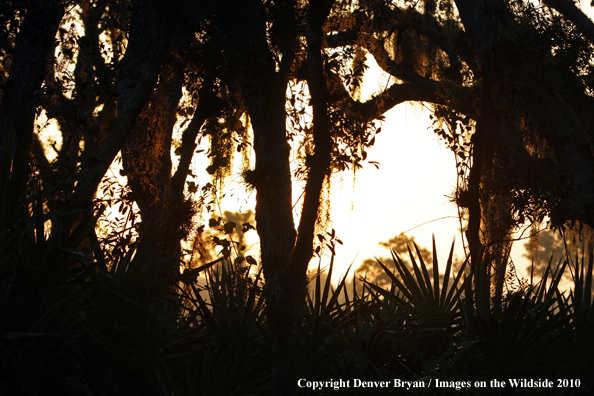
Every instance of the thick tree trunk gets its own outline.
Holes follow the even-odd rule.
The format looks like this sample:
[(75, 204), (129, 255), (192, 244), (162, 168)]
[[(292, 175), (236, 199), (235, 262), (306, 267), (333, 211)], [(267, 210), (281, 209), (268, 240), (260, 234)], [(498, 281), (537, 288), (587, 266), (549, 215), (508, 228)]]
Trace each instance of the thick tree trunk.
[[(285, 97), (287, 85), (287, 73), (278, 72), (274, 54), (270, 50), (267, 35), (267, 11), (260, 1), (233, 1), (220, 6), (219, 22), (224, 32), (221, 37), (224, 43), (224, 55), (229, 68), (229, 73), (240, 90), (249, 114), (254, 135), (255, 167), (250, 176), (250, 181), (256, 189), (256, 215), (257, 231), (260, 238), (261, 260), (266, 281), (267, 314), (272, 352), (272, 384), (273, 394), (288, 394), (291, 385), (290, 372), (293, 343), (291, 336), (295, 327), (296, 309), (293, 295), (287, 300), (286, 284), (282, 279), (290, 264), (296, 236), (292, 208), (292, 184), (289, 160), (290, 152), (286, 131)], [(294, 15), (285, 7), (293, 2), (279, 4), (284, 13)], [(291, 59), (291, 53), (283, 54), (283, 63)], [(284, 69), (291, 68), (289, 63)]]
[(285, 103), (288, 76), (293, 60), (296, 39), (295, 20), (295, 5), (293, 1), (278, 2), (273, 26), (282, 26), (281, 30), (287, 34), (278, 46), (284, 51), (280, 62), (269, 46), (266, 10), (258, 1), (230, 2), (226, 12), (220, 21), (226, 33), (222, 38), (225, 44), (225, 54), (230, 73), (237, 83), (247, 108), (254, 134), (255, 168), (250, 174), (249, 180), (256, 189), (256, 213), (257, 231), (260, 237), (261, 261), (266, 281), (267, 314), (272, 352), (272, 389), (274, 395), (292, 395), (295, 387), (291, 377), (291, 364), (296, 345), (295, 334), (304, 307), (307, 290), (307, 270), (313, 251), (313, 238), (324, 180), (328, 174), (331, 158), (332, 142), (327, 112), (327, 96), (322, 54), (322, 27), (329, 13), (333, 0), (311, 1), (307, 24), (308, 60), (308, 82), (314, 110), (314, 134), (315, 152), (310, 166), (298, 236), (293, 219), (292, 186), (290, 166), (290, 147), (287, 140)]
[[(551, 225), (561, 227), (566, 221), (580, 220), (590, 225), (594, 222), (594, 159), (590, 143), (592, 126), (588, 123), (594, 107), (591, 98), (584, 94), (577, 81), (571, 78), (571, 71), (558, 69), (550, 55), (550, 43), (525, 26), (517, 22), (502, 0), (491, 0), (479, 2), (467, 0), (457, 0), (456, 4), (469, 39), (479, 59), (483, 73), (483, 91), (480, 107), (481, 128), (487, 127), (491, 141), (495, 146), (495, 156), (511, 189), (529, 191), (540, 199), (544, 199), (550, 211)], [(544, 138), (553, 155), (549, 158), (542, 159), (528, 154), (522, 142), (522, 125), (536, 135)], [(476, 233), (477, 210), (471, 215), (472, 233)], [(534, 34), (523, 38), (532, 42), (532, 47), (526, 47), (518, 36)], [(554, 7), (568, 6), (565, 1), (550, 1)], [(484, 162), (477, 149), (473, 158), (475, 163)], [(480, 180), (474, 180), (474, 189)], [(572, 18), (570, 9), (565, 12)], [(477, 134), (485, 132), (477, 130)]]
[[(94, 157), (82, 162), (79, 174), (79, 182), (68, 203), (72, 210), (87, 213), (91, 210), (92, 200), (98, 186), (107, 170), (122, 147), (143, 108), (148, 101), (157, 81), (160, 68), (174, 33), (172, 26), (172, 12), (163, 1), (135, 1), (128, 44), (125, 55), (120, 64), (121, 68), (116, 86), (117, 100), (117, 115), (113, 127)], [(60, 246), (68, 236), (79, 215), (70, 214), (58, 218), (52, 231), (50, 245), (55, 247)]]
[(484, 246), (481, 240), (482, 208), (483, 191), (481, 187), (485, 173), (492, 167), (493, 151), (492, 140), (497, 132), (495, 122), (492, 117), (494, 113), (492, 97), (493, 93), (493, 84), (495, 84), (494, 67), (492, 63), (494, 46), (499, 30), (498, 22), (502, 13), (500, 0), (488, 0), (480, 3), (464, 0), (458, 0), (456, 3), (463, 23), (476, 52), (482, 61), (481, 67), (483, 82), (476, 131), (472, 139), (472, 165), (469, 177), (469, 215), (468, 228), (466, 232), (470, 251), (472, 268), (476, 268), (481, 259), (484, 250)]
[[(33, 135), (36, 106), (41, 95), (40, 89), (46, 73), (48, 58), (53, 55), (55, 35), (64, 12), (64, 7), (60, 0), (39, 0), (30, 2), (17, 38), (9, 78), (3, 92), (0, 108), (0, 165), (3, 169), (10, 170), (9, 179), (0, 178), (0, 191), (11, 191), (5, 214), (14, 214), (17, 200), (23, 195), (30, 172), (29, 168), (31, 157), (31, 146)], [(13, 219), (0, 219), (3, 222), (8, 222), (12, 227)]]
[[(271, 100), (264, 106), (258, 110), (251, 108), (250, 114), (254, 130), (256, 159), (256, 173), (258, 177), (256, 213), (257, 231), (260, 238), (261, 260), (268, 289), (267, 294), (267, 315), (270, 328), (273, 361), (272, 374), (272, 386), (276, 394), (285, 394), (290, 383), (291, 358), (294, 341), (292, 337), (298, 315), (297, 296), (290, 293), (305, 282), (299, 279), (286, 280), (286, 272), (289, 266), (296, 235), (292, 212), (292, 190), (289, 163), (289, 151), (286, 134), (284, 101), (285, 97), (285, 84), (276, 89), (276, 95), (267, 94)], [(304, 278), (306, 274), (298, 274)]]
[[(289, 161), (290, 148), (287, 141), (285, 103), (286, 82), (279, 79), (277, 75), (272, 74), (260, 85), (258, 90), (252, 91), (253, 95), (246, 95), (246, 102), (254, 132), (254, 149), (256, 157), (256, 166), (254, 171), (256, 192), (256, 215), (257, 231), (260, 239), (261, 259), (267, 287), (267, 315), (270, 331), (273, 363), (272, 372), (272, 387), (275, 394), (284, 395), (290, 385), (290, 372), (293, 341), (292, 337), (297, 316), (296, 297), (290, 293), (284, 280), (285, 273), (289, 267), (296, 236), (292, 210), (292, 185)], [(292, 279), (298, 284), (304, 284), (298, 279)], [(248, 86), (243, 91), (247, 93)]]
[[(167, 267), (159, 271), (162, 277), (179, 275), (179, 261), (181, 253), (180, 241), (183, 237), (178, 230), (184, 221), (180, 219), (181, 211), (180, 205), (172, 206), (171, 174), (172, 164), (170, 153), (173, 131), (177, 118), (177, 108), (182, 95), (182, 76), (169, 65), (164, 65), (161, 71), (159, 84), (153, 94), (150, 102), (143, 110), (122, 150), (123, 167), (128, 179), (128, 183), (132, 190), (132, 197), (139, 207), (142, 220), (139, 231), (139, 241), (158, 245), (158, 259), (166, 259)], [(158, 241), (153, 240), (158, 231)]]

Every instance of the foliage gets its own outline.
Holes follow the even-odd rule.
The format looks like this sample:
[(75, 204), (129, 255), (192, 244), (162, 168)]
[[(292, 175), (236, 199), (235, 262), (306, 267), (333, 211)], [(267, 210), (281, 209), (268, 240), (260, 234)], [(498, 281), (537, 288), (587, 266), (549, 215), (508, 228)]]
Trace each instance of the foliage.
[[(38, 190), (36, 201), (21, 203), (32, 208), (23, 237), (17, 239), (5, 230), (0, 236), (0, 273), (2, 277), (0, 347), (2, 367), (2, 389), (13, 394), (128, 394), (140, 391), (147, 395), (194, 395), (211, 394), (252, 395), (270, 393), (270, 334), (266, 312), (267, 286), (263, 281), (261, 269), (247, 260), (237, 260), (234, 253), (167, 279), (159, 276), (152, 246), (131, 242), (125, 248), (103, 256), (97, 252), (97, 241), (85, 250), (48, 250), (43, 231), (42, 190)], [(310, 291), (296, 338), (300, 352), (295, 356), (293, 378), (323, 379), (340, 378), (421, 380), (435, 377), (444, 380), (466, 380), (500, 378), (564, 378), (568, 375), (582, 381), (582, 390), (591, 385), (591, 358), (594, 345), (591, 341), (594, 257), (592, 249), (555, 268), (550, 262), (537, 281), (512, 282), (505, 267), (497, 267), (487, 254), (477, 268), (469, 268), (466, 261), (456, 270), (451, 249), (442, 275), (434, 243), (429, 262), (427, 252), (415, 245), (408, 245), (409, 264), (393, 251), (394, 270), (379, 262), (390, 281), (383, 285), (355, 278), (350, 286), (343, 277), (335, 286), (331, 282), (334, 254), (325, 273), (320, 266), (310, 281)], [(570, 266), (574, 285), (567, 293), (558, 289), (564, 268)], [(93, 234), (95, 217), (78, 227), (80, 237)], [(352, 394), (381, 394), (376, 388)], [(418, 394), (433, 394), (431, 389)]]
[[(388, 267), (389, 271), (397, 276), (400, 276), (396, 270), (395, 261), (385, 257), (381, 257), (374, 259), (365, 259), (356, 270), (356, 274), (363, 276), (381, 286), (391, 283), (390, 277), (381, 265)], [(380, 242), (379, 245), (389, 250), (399, 256), (401, 261), (405, 263), (408, 268), (412, 268), (412, 263), (407, 259), (408, 253), (409, 245), (415, 243), (414, 238), (406, 235), (403, 231), (386, 242)], [(426, 263), (432, 262), (432, 253), (426, 247), (420, 247), (421, 256)], [(432, 269), (430, 269), (430, 275), (432, 276)]]
[(561, 261), (560, 256), (564, 250), (564, 244), (559, 235), (550, 230), (543, 230), (538, 233), (534, 239), (527, 242), (523, 245), (526, 252), (523, 256), (532, 260), (532, 266), (535, 270), (540, 271), (547, 265), (549, 261), (557, 262)]

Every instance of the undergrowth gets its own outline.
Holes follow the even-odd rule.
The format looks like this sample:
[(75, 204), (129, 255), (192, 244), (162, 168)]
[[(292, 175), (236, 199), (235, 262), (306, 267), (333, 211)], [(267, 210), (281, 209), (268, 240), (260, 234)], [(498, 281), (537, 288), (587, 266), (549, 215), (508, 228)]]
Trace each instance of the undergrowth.
[[(200, 395), (260, 395), (269, 393), (270, 349), (266, 313), (266, 284), (255, 260), (220, 259), (166, 279), (158, 277), (164, 258), (156, 259), (149, 244), (141, 246), (132, 243), (117, 256), (102, 256), (97, 241), (80, 250), (82, 238), (93, 234), (97, 214), (80, 224), (71, 248), (50, 249), (44, 236), (43, 225), (46, 220), (38, 195), (26, 204), (31, 208), (29, 218), (18, 230), (5, 227), (0, 233), (0, 394), (7, 395)], [(518, 378), (577, 379), (582, 385), (566, 394), (587, 394), (593, 390), (594, 352), (592, 300), (593, 250), (548, 266), (540, 276), (508, 288), (507, 265), (496, 267), (488, 255), (473, 269), (467, 262), (455, 267), (451, 250), (443, 267), (433, 246), (433, 262), (426, 264), (416, 246), (409, 247), (410, 266), (394, 253), (392, 265), (378, 263), (390, 278), (390, 283), (381, 287), (369, 280), (346, 275), (336, 284), (332, 284), (333, 257), (324, 272), (321, 261), (309, 284), (310, 294), (303, 304), (302, 321), (295, 330), (296, 346), (293, 371), (296, 394), (335, 394), (333, 389), (317, 391), (298, 387), (298, 380), (407, 380), (427, 383), (431, 380), (466, 381)], [(343, 388), (339, 394), (402, 394), (399, 389)], [(571, 272), (574, 286), (564, 292), (559, 285), (565, 269)], [(406, 394), (437, 394), (437, 389), (412, 389)], [(527, 389), (515, 389), (513, 394), (529, 394)], [(463, 394), (485, 394), (475, 389)]]

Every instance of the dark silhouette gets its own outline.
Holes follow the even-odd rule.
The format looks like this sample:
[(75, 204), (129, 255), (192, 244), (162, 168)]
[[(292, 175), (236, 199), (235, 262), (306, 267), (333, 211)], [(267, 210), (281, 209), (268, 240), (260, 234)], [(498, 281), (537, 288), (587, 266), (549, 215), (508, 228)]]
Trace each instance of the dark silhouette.
[[(378, 260), (389, 268), (394, 269), (392, 257), (387, 257), (382, 256), (375, 258), (369, 258), (364, 260), (356, 270), (357, 275), (364, 277), (370, 281), (374, 281), (383, 286), (390, 283), (390, 278), (382, 268), (378, 265)], [(413, 245), (414, 239), (401, 232), (388, 241), (379, 243), (379, 245), (390, 250), (396, 254), (410, 267), (411, 265), (410, 261), (409, 248), (414, 253), (415, 257), (417, 253)], [(427, 263), (432, 263), (432, 254), (426, 247), (419, 247), (423, 260)]]

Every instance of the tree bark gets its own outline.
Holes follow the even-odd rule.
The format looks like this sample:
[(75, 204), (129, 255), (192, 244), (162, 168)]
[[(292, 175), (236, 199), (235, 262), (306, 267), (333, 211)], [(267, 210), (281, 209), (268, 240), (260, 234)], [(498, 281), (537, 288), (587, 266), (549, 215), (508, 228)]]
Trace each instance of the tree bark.
[(543, 3), (548, 6), (556, 10), (577, 26), (580, 30), (588, 39), (591, 43), (594, 43), (594, 23), (581, 9), (577, 7), (575, 3), (569, 0), (544, 0)]
[[(9, 77), (4, 90), (0, 107), (0, 167), (10, 171), (8, 179), (1, 178), (0, 183), (0, 191), (11, 191), (6, 212), (8, 216), (15, 213), (17, 200), (24, 194), (30, 171), (31, 149), (34, 128), (35, 110), (41, 95), (40, 89), (45, 76), (48, 58), (53, 55), (55, 35), (64, 12), (64, 7), (60, 0), (38, 0), (30, 2), (17, 38)], [(12, 227), (14, 219), (0, 219), (2, 223), (7, 222)]]
[[(593, 102), (567, 73), (571, 70), (560, 70), (550, 59), (550, 44), (517, 21), (501, 0), (491, 0), (480, 2), (457, 0), (456, 4), (469, 39), (478, 57), (483, 73), (483, 93), (481, 97), (480, 118), (490, 126), (489, 133), (493, 142), (498, 142), (495, 157), (520, 164), (535, 164), (537, 159), (527, 160), (525, 150), (517, 150), (518, 142), (523, 138), (512, 134), (521, 134), (520, 122), (537, 134), (544, 137), (553, 154), (552, 161), (541, 160), (538, 166), (512, 170), (506, 164), (508, 178), (515, 189), (529, 189), (535, 193), (543, 192), (550, 187), (555, 187), (555, 193), (549, 193), (547, 198), (552, 226), (560, 226), (569, 220), (577, 220), (592, 224), (594, 220), (594, 162), (589, 135), (592, 124), (589, 120), (594, 108)], [(563, 14), (573, 15), (564, 1), (550, 0), (550, 4), (564, 9)], [(524, 46), (517, 36), (527, 34), (532, 36), (523, 38), (532, 42), (531, 47)], [(534, 173), (529, 177), (519, 178), (517, 173), (525, 174), (530, 171)]]
[[(173, 16), (171, 9), (163, 1), (157, 0), (133, 2), (134, 6), (128, 45), (124, 57), (121, 62), (116, 88), (117, 100), (117, 114), (113, 127), (94, 157), (82, 162), (79, 174), (79, 182), (68, 203), (73, 211), (87, 213), (91, 210), (92, 200), (98, 186), (107, 170), (122, 147), (143, 108), (148, 101), (157, 81), (160, 68), (174, 33), (172, 28)], [(52, 231), (50, 245), (54, 247), (61, 246), (69, 234), (79, 215), (69, 214), (58, 218)]]
[[(172, 206), (171, 172), (172, 168), (171, 150), (173, 131), (177, 118), (177, 108), (182, 95), (183, 76), (169, 64), (162, 67), (159, 82), (148, 105), (144, 108), (122, 150), (122, 159), (123, 167), (132, 191), (132, 197), (140, 209), (141, 222), (139, 232), (139, 241), (159, 244), (158, 255), (168, 263), (160, 275), (168, 277), (179, 275), (180, 241), (184, 237), (178, 233), (182, 223), (180, 206)], [(156, 242), (153, 238), (157, 231), (159, 238)]]
[(308, 174), (301, 217), (298, 230), (298, 237), (292, 254), (291, 267), (288, 273), (293, 285), (293, 290), (287, 285), (288, 292), (295, 295), (303, 294), (306, 284), (298, 285), (301, 277), (305, 282), (309, 262), (313, 254), (313, 241), (323, 185), (326, 178), (330, 173), (331, 157), (333, 146), (330, 123), (328, 115), (328, 93), (326, 79), (324, 73), (324, 63), (322, 55), (322, 44), (323, 32), (322, 27), (334, 2), (333, 0), (322, 0), (320, 1), (311, 1), (307, 19), (306, 29), (308, 74), (307, 79), (313, 113), (313, 130), (315, 151), (310, 160), (310, 168)]

